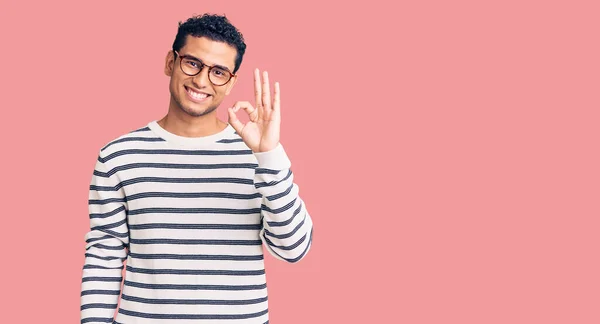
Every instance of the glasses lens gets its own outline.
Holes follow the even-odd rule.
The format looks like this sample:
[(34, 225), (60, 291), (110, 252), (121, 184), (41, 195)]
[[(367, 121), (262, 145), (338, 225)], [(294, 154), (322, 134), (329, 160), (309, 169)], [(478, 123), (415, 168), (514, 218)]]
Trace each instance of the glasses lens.
[(209, 76), (210, 79), (213, 84), (218, 85), (222, 85), (228, 82), (231, 77), (230, 73), (226, 70), (217, 67), (213, 67), (210, 71)]
[(184, 73), (190, 75), (194, 75), (198, 73), (201, 70), (202, 66), (198, 61), (186, 58), (182, 58), (181, 61), (181, 68)]

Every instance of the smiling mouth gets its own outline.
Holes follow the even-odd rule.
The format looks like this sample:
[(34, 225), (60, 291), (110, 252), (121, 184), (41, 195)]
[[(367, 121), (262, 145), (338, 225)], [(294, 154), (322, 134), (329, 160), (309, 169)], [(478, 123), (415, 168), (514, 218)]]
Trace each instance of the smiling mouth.
[(211, 95), (209, 95), (205, 93), (197, 92), (186, 86), (184, 86), (188, 95), (193, 101), (200, 102), (204, 101), (204, 100), (210, 96)]

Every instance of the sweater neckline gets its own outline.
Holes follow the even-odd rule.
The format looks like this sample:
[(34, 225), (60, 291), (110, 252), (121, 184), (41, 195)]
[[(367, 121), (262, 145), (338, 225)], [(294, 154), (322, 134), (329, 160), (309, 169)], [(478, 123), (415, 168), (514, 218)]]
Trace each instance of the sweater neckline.
[(146, 125), (155, 133), (166, 141), (172, 143), (188, 147), (196, 147), (205, 146), (208, 144), (212, 144), (220, 140), (225, 138), (230, 135), (234, 135), (235, 131), (229, 123), (225, 129), (217, 133), (211, 135), (199, 137), (188, 137), (177, 135), (168, 131), (162, 127), (157, 123), (157, 120), (153, 120)]

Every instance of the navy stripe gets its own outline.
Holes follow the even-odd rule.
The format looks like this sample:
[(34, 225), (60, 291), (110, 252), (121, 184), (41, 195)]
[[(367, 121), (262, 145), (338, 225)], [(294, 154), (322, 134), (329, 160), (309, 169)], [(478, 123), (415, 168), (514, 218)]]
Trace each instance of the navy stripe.
[(198, 255), (171, 254), (150, 254), (130, 253), (130, 258), (141, 259), (160, 259), (183, 260), (215, 260), (238, 261), (250, 261), (263, 260), (263, 255)]
[(90, 185), (90, 189), (88, 190), (95, 191), (116, 191), (121, 187), (117, 186), (113, 187), (108, 186), (104, 186)]
[(256, 285), (202, 285), (180, 284), (150, 284), (134, 282), (125, 280), (124, 285), (127, 286), (139, 288), (150, 289), (178, 290), (228, 290), (232, 291), (255, 290), (260, 290), (266, 288), (266, 284)]
[(109, 212), (105, 213), (91, 213), (89, 217), (91, 218), (89, 219), (102, 218), (106, 218), (117, 214), (122, 211), (124, 211), (126, 210), (124, 206), (121, 206)]
[(195, 299), (152, 299), (136, 297), (123, 294), (121, 299), (135, 302), (147, 304), (161, 304), (184, 305), (248, 305), (260, 303), (267, 301), (267, 297), (253, 299), (243, 300), (217, 300)]
[(82, 279), (82, 282), (88, 282), (92, 281), (99, 282), (121, 282), (123, 278), (119, 277), (86, 277)]
[(98, 170), (94, 170), (93, 175), (97, 177), (108, 178), (111, 176), (108, 173), (99, 171)]
[(81, 324), (93, 322), (106, 323), (111, 323), (113, 322), (113, 318), (107, 318), (93, 317), (89, 317), (91, 318), (86, 318), (81, 320)]
[(85, 253), (85, 256), (88, 257), (95, 258), (103, 260), (108, 260), (106, 261), (113, 260), (118, 260), (116, 259), (125, 260), (119, 257), (109, 256), (104, 257), (89, 253)]
[(125, 248), (123, 245), (117, 246), (109, 246), (101, 244), (94, 244), (86, 249), (94, 248), (110, 250), (114, 250), (119, 251), (124, 249)]
[(127, 223), (127, 219), (123, 219), (120, 221), (104, 225), (96, 226), (92, 227), (91, 230), (103, 231), (109, 229), (115, 228), (125, 224)]
[(164, 142), (165, 140), (159, 137), (126, 137), (128, 138), (123, 138), (115, 140), (110, 143), (100, 150), (102, 151), (115, 144), (125, 142), (133, 142), (131, 141), (138, 142)]
[(97, 175), (103, 177), (109, 177), (117, 172), (139, 168), (147, 168), (170, 169), (190, 169), (194, 170), (199, 169), (211, 169), (209, 170), (218, 169), (255, 169), (257, 166), (257, 164), (249, 163), (241, 163), (219, 164), (181, 164), (159, 163), (132, 163), (118, 166), (112, 169), (107, 172), (94, 171), (94, 175)]
[(121, 291), (117, 290), (85, 290), (81, 292), (81, 296), (92, 295), (119, 295)]
[(97, 241), (98, 241), (106, 239), (114, 239), (114, 237), (109, 235), (105, 235), (100, 237), (95, 238), (91, 238), (86, 240), (86, 243), (91, 243)]
[(137, 178), (134, 178), (120, 182), (121, 186), (126, 186), (132, 184), (148, 182), (167, 183), (223, 183), (246, 184), (254, 184), (253, 179), (239, 178), (175, 178), (153, 177), (141, 177)]
[(168, 192), (145, 192), (141, 193), (135, 194), (124, 198), (111, 198), (103, 200), (89, 200), (89, 204), (98, 205), (102, 205), (115, 202), (126, 202), (144, 198), (217, 198), (230, 199), (247, 200), (261, 198), (262, 194), (258, 193), (248, 194), (238, 194), (222, 192), (194, 192), (190, 193)]
[(284, 191), (280, 193), (266, 197), (269, 201), (273, 201), (279, 199), (288, 195), (291, 191), (294, 185), (294, 183), (290, 183), (292, 184)]
[(84, 265), (83, 269), (100, 269), (104, 270), (119, 269), (117, 270), (123, 269), (123, 266), (117, 267), (109, 267), (97, 265), (89, 264), (85, 264), (87, 265)]
[(128, 237), (128, 233), (121, 233), (109, 230), (110, 229), (100, 229), (101, 232), (111, 235), (115, 237), (123, 238), (127, 238)]
[(227, 230), (259, 230), (262, 228), (261, 224), (180, 224), (158, 223), (152, 223), (148, 224), (135, 224), (129, 225), (130, 230), (145, 229), (204, 229)]
[(239, 138), (236, 138), (232, 139), (222, 139), (216, 142), (219, 143), (224, 143), (228, 144), (233, 143), (243, 142), (243, 139)]
[(127, 271), (135, 273), (152, 274), (160, 274), (183, 275), (207, 275), (230, 276), (250, 276), (265, 275), (265, 269), (257, 270), (210, 270), (188, 269), (150, 269), (136, 268), (128, 265), (126, 269)]
[(291, 177), (293, 171), (289, 170), (287, 175), (282, 179), (277, 181), (264, 182), (256, 183), (255, 186), (258, 189), (264, 187), (274, 186), (287, 180)]
[(80, 309), (82, 310), (89, 309), (116, 309), (117, 305), (118, 304), (106, 304), (97, 303), (93, 304), (87, 304), (81, 305)]
[(129, 201), (137, 199), (152, 197), (157, 198), (216, 198), (233, 199), (246, 200), (260, 198), (263, 196), (259, 193), (247, 194), (239, 194), (220, 192), (200, 192), (184, 193), (162, 192), (145, 192), (132, 195), (126, 199)]
[(125, 198), (107, 198), (109, 199), (99, 200), (88, 200), (88, 203), (91, 205), (104, 205), (109, 203), (120, 202), (125, 202), (128, 200)]
[(259, 240), (220, 240), (212, 239), (214, 240), (204, 239), (130, 239), (130, 244), (164, 244), (187, 245), (261, 245), (263, 241)]
[(272, 221), (268, 221), (267, 224), (272, 227), (285, 226), (289, 225), (292, 222), (296, 215), (298, 215), (302, 209), (302, 202), (301, 202), (297, 209), (293, 212), (292, 216), (287, 219), (287, 220), (279, 222)]
[(141, 132), (146, 131), (150, 131), (150, 128), (147, 126), (131, 131), (130, 133)]
[(281, 173), (281, 170), (268, 169), (266, 168), (257, 167), (255, 170), (255, 174), (268, 174), (275, 175), (279, 174), (280, 171)]
[(99, 191), (117, 191), (123, 187), (134, 184), (141, 183), (197, 183), (195, 184), (204, 183), (230, 183), (237, 184), (254, 185), (253, 179), (235, 178), (173, 178), (151, 177), (140, 177), (127, 180), (121, 182), (117, 185), (113, 187), (107, 186), (102, 186), (90, 185), (90, 190)]
[(288, 238), (294, 235), (303, 225), (306, 219), (306, 214), (304, 214), (304, 218), (303, 219), (291, 232), (284, 234), (275, 234), (271, 232), (267, 229), (265, 229), (265, 233), (273, 238), (282, 239)]
[(124, 150), (118, 151), (111, 154), (104, 158), (99, 156), (98, 161), (104, 163), (112, 159), (120, 156), (134, 154), (157, 155), (185, 155), (198, 156), (207, 155), (211, 156), (228, 155), (249, 155), (253, 154), (251, 150), (186, 150), (164, 149), (126, 149)]
[(129, 211), (128, 215), (132, 216), (133, 215), (153, 213), (185, 214), (198, 213), (223, 214), (257, 214), (261, 212), (261, 208), (245, 209), (238, 209), (216, 208), (175, 208), (158, 207), (154, 208), (146, 208), (131, 210)]
[(247, 314), (158, 314), (144, 313), (126, 310), (122, 308), (119, 309), (119, 313), (130, 316), (137, 317), (157, 319), (218, 319), (216, 320), (225, 319), (245, 319), (257, 317), (267, 314), (269, 310), (264, 310), (260, 312)]

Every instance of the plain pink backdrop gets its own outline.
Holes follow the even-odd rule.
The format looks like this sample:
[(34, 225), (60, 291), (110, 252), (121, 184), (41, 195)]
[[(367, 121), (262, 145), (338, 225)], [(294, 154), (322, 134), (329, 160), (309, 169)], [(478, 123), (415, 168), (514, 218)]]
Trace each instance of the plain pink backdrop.
[(252, 69), (269, 70), (271, 80), (282, 83), (282, 142), (291, 159), (296, 180), (315, 225), (314, 245), (306, 258), (293, 266), (267, 257), (271, 320), (273, 324), (316, 323), (600, 323), (599, 201), (600, 30), (598, 1), (446, 1), (366, 2), (182, 1), (151, 4), (147, 1), (108, 2), (2, 1), (0, 6), (2, 143), (1, 174), (2, 184), (1, 267), (3, 323), (77, 323), (85, 234), (89, 229), (87, 206), (88, 189), (98, 150), (107, 142), (166, 114), (168, 102), (168, 78), (163, 74), (164, 58), (173, 41), (179, 21), (204, 12), (225, 13), (243, 33), (248, 45), (238, 83), (218, 113), (226, 121), (226, 107), (238, 100), (252, 100)]

